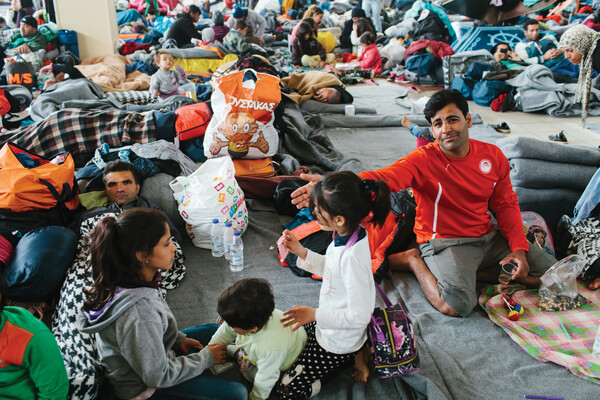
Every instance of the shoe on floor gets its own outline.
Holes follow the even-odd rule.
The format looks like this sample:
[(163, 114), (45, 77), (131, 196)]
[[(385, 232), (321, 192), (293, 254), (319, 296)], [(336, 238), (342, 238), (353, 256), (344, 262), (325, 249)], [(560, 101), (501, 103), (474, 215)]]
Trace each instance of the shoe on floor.
[(568, 143), (568, 141), (565, 134), (564, 135), (564, 131), (562, 131), (555, 135), (549, 135), (548, 138), (552, 141), (553, 141), (561, 143)]
[(496, 131), (500, 133), (507, 134), (511, 132), (510, 128), (505, 121), (501, 123), (492, 125), (490, 126), (496, 130)]

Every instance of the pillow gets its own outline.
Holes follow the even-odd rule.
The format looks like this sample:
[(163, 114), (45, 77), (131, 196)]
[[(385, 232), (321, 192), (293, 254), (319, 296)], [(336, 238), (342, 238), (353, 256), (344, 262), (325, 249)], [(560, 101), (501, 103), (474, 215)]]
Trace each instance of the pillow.
[(9, 288), (9, 298), (15, 301), (35, 302), (47, 300), (58, 293), (67, 272), (73, 261), (78, 241), (78, 236), (68, 228), (59, 226), (48, 226), (31, 230), (21, 238), (16, 247), (13, 259), (4, 272)]

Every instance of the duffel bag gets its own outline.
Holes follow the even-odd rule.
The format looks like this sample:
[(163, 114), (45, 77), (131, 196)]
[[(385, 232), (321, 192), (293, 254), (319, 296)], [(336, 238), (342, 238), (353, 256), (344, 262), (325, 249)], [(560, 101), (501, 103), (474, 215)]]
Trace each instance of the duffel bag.
[(10, 228), (2, 223), (8, 221), (18, 222), (22, 213), (23, 221), (27, 219), (26, 214), (32, 213), (37, 215), (41, 212), (55, 210), (59, 216), (48, 221), (55, 225), (63, 225), (69, 222), (70, 213), (79, 207), (78, 190), (74, 172), (74, 162), (72, 156), (67, 152), (60, 153), (51, 159), (34, 154), (15, 144), (8, 142), (0, 149), (0, 231)]

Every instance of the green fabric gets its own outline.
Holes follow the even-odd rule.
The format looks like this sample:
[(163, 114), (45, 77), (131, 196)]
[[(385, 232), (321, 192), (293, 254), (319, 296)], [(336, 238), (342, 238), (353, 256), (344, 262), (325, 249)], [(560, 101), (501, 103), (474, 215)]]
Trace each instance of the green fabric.
[(88, 210), (95, 207), (103, 206), (109, 202), (109, 200), (104, 190), (99, 191), (95, 191), (79, 194), (79, 199), (81, 204)]
[(39, 26), (38, 31), (45, 37), (47, 42), (49, 42), (54, 39), (57, 38), (58, 34), (58, 27), (55, 23), (51, 22), (48, 22), (44, 24)]
[[(24, 44), (28, 45), (31, 49), (32, 53), (33, 52), (46, 48), (47, 42), (46, 38), (38, 31), (31, 35), (24, 38), (19, 31), (15, 31), (6, 41), (2, 43), (2, 47), (7, 48), (13, 48), (19, 45)], [(17, 39), (23, 39), (23, 42), (16, 42)]]
[(539, 2), (541, 0), (524, 0), (523, 3), (526, 7), (530, 7)]
[(19, 307), (5, 307), (1, 314), (0, 331), (0, 345), (6, 340), (4, 328), (7, 321), (33, 334), (27, 346), (21, 365), (11, 364), (0, 369), (0, 391), (2, 399), (17, 399), (21, 400), (36, 399), (57, 399), (64, 400), (68, 394), (69, 384), (63, 360), (55, 339), (49, 329), (26, 310)]
[(523, 67), (523, 65), (522, 64), (514, 63), (508, 60), (501, 60), (500, 62), (505, 66), (510, 69), (510, 68)]

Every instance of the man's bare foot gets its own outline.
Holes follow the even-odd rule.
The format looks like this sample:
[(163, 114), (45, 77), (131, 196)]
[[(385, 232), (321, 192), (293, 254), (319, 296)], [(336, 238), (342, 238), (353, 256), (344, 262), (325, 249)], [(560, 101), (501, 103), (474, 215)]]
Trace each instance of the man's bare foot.
[(366, 383), (370, 374), (370, 370), (368, 366), (368, 361), (369, 353), (365, 344), (360, 351), (355, 355), (355, 362), (351, 373), (351, 377), (357, 382), (361, 382)]
[(594, 290), (600, 288), (600, 277), (596, 278), (592, 281), (592, 282), (588, 284), (588, 288)]

